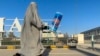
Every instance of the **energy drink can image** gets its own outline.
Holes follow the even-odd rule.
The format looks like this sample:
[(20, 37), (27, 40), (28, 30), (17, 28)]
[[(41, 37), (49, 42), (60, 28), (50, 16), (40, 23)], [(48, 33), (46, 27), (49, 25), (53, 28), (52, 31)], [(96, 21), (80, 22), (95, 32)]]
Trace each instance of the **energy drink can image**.
[(57, 11), (55, 15), (52, 23), (53, 27), (52, 26), (52, 31), (56, 32), (62, 19), (62, 15), (63, 17), (62, 13), (58, 12)]

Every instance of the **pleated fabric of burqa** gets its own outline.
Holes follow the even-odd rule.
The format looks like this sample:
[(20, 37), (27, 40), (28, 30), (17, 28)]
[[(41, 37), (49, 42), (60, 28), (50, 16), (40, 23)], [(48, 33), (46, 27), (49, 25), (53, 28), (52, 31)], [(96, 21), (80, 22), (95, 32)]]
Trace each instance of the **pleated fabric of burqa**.
[(38, 55), (43, 53), (44, 49), (42, 44), (41, 43), (41, 30), (40, 30), (42, 27), (42, 22), (39, 17), (37, 11), (37, 6), (35, 2), (31, 2), (31, 3), (28, 8), (26, 12), (26, 14), (24, 20), (24, 24), (22, 28), (21, 37), (21, 48), (20, 53), (24, 55), (25, 56), (38, 56)]

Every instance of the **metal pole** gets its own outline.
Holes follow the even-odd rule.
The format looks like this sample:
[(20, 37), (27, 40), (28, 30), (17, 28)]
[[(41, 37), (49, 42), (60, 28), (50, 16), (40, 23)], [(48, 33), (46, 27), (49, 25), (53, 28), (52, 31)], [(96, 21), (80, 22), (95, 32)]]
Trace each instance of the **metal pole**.
[(94, 50), (94, 35), (92, 35), (91, 42), (92, 49)]

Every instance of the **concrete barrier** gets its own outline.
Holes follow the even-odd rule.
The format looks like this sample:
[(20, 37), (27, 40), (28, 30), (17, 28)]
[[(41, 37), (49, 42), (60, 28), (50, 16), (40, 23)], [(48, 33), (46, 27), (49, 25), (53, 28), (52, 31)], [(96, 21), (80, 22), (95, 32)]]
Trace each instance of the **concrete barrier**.
[(7, 48), (7, 50), (12, 50), (16, 49), (16, 47), (12, 45), (8, 45)]

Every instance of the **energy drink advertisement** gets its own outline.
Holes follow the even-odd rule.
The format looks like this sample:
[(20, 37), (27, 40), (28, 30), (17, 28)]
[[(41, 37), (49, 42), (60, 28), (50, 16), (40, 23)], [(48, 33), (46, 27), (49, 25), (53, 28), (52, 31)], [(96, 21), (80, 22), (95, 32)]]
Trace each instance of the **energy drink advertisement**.
[(53, 26), (52, 31), (56, 32), (62, 19), (62, 15), (63, 17), (62, 13), (58, 12), (56, 12), (56, 13), (53, 20), (52, 24)]

